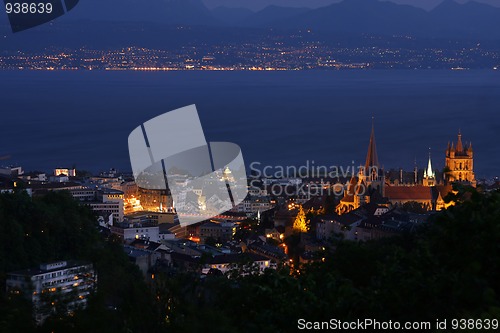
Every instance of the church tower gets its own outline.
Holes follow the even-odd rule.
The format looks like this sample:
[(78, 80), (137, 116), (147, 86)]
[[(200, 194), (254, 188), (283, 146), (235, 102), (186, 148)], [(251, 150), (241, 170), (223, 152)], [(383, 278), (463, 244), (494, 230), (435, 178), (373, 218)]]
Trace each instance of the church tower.
[(446, 151), (445, 176), (447, 183), (459, 182), (461, 183), (468, 184), (474, 187), (476, 186), (475, 176), (473, 170), (473, 152), (472, 143), (466, 144), (464, 145), (462, 141), (462, 136), (459, 130), (458, 138), (456, 146), (452, 143), (450, 147), (449, 143)]
[(423, 185), (424, 186), (426, 186), (431, 187), (436, 185), (436, 178), (435, 173), (432, 168), (431, 158), (431, 154), (429, 150), (429, 159), (427, 169), (424, 170)]
[(378, 159), (375, 136), (374, 123), (372, 119), (372, 127), (366, 160), (364, 168), (360, 168), (360, 174), (359, 176), (360, 180), (364, 181), (369, 190), (375, 190), (384, 196), (384, 187), (385, 179), (383, 171), (380, 167)]
[(348, 213), (367, 203), (371, 203), (371, 198), (374, 192), (378, 192), (383, 198), (384, 194), (384, 187), (385, 179), (384, 174), (379, 165), (375, 138), (374, 126), (372, 122), (372, 129), (368, 149), (365, 165), (359, 167), (358, 175), (353, 175), (348, 183), (344, 192), (344, 196), (340, 201), (336, 208), (336, 213), (340, 215)]

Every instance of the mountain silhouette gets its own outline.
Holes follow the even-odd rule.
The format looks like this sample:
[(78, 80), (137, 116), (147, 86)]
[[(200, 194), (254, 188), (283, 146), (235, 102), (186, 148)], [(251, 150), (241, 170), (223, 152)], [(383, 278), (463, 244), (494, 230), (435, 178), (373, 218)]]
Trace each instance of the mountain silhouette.
[(87, 0), (81, 2), (77, 9), (73, 11), (72, 15), (67, 15), (67, 19), (88, 19), (97, 21), (146, 22), (152, 22), (173, 25), (177, 24), (200, 25), (208, 25), (215, 24), (216, 20), (211, 13), (205, 6), (201, 0)]
[(472, 1), (464, 4), (460, 4), (452, 0), (445, 0), (438, 6), (429, 13), (434, 27), (434, 36), (442, 37), (455, 36), (459, 36), (467, 38), (481, 37), (500, 38), (500, 8)]
[(252, 10), (244, 8), (217, 7), (212, 10), (211, 13), (215, 19), (216, 19), (221, 23), (233, 26), (235, 25), (239, 25), (244, 22), (255, 14)]
[(271, 27), (275, 26), (281, 22), (285, 20), (291, 19), (310, 11), (310, 9), (306, 8), (284, 7), (271, 5), (257, 12), (246, 20), (244, 23), (248, 26), (259, 27)]
[(500, 38), (500, 8), (472, 1), (462, 4), (449, 0), (445, 0), (431, 11), (407, 5), (396, 4), (388, 1), (370, 0), (347, 0), (317, 9), (271, 6), (255, 12), (242, 8), (233, 8), (219, 7), (210, 11), (201, 0), (88, 0), (81, 2), (77, 8), (64, 17), (65, 20), (83, 18), (99, 21), (152, 22), (170, 25), (193, 25), (271, 28), (286, 30), (298, 30), (309, 29), (317, 31), (354, 34), (407, 35), (430, 38), (478, 38), (495, 39)]
[(376, 0), (347, 0), (340, 3), (317, 9), (299, 15), (279, 24), (279, 27), (285, 29), (309, 29), (322, 31), (377, 34), (389, 35), (398, 34), (410, 34), (425, 29), (428, 18), (428, 12), (422, 9), (406, 5), (398, 5), (391, 2), (380, 2)]
[(311, 29), (323, 31), (389, 35), (408, 35), (432, 38), (438, 37), (461, 38), (500, 38), (500, 8), (474, 2), (460, 4), (452, 0), (446, 0), (430, 12), (415, 7), (374, 0), (345, 0), (343, 2), (307, 12), (292, 18), (285, 22), (280, 22), (278, 27), (284, 29)]
[(79, 29), (91, 22), (108, 22), (111, 30), (117, 28), (116, 22), (127, 23), (159, 24), (169, 26), (183, 25), (188, 26), (225, 27), (229, 30), (236, 27), (263, 29), (271, 28), (285, 31), (310, 30), (327, 34), (333, 33), (337, 36), (369, 35), (394, 36), (410, 36), (426, 38), (436, 38), (484, 40), (500, 40), (500, 8), (472, 1), (462, 4), (450, 0), (446, 0), (430, 11), (407, 5), (396, 4), (388, 1), (370, 0), (347, 0), (316, 9), (270, 6), (256, 12), (241, 8), (230, 8), (220, 7), (210, 11), (201, 0), (87, 0), (81, 2), (72, 11), (55, 21), (55, 26), (59, 22), (74, 26)]

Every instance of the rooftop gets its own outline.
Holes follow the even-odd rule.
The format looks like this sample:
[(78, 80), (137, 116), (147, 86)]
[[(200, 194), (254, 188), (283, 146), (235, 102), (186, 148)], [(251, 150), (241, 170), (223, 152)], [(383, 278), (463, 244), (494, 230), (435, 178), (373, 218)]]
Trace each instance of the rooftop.
[(69, 260), (67, 261), (63, 261), (44, 264), (41, 264), (39, 267), (9, 272), (8, 275), (16, 275), (31, 276), (53, 272), (62, 270), (91, 264), (90, 262), (81, 261), (73, 260)]
[(385, 189), (385, 194), (389, 199), (394, 200), (417, 201), (430, 201), (433, 199), (432, 192), (432, 188), (430, 187), (419, 185), (413, 186), (387, 186)]

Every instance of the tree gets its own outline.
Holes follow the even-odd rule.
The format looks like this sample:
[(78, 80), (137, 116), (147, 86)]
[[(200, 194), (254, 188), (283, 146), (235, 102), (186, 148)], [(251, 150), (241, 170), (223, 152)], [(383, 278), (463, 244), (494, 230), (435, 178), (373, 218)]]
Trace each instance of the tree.
[(420, 214), (424, 214), (428, 211), (427, 210), (421, 203), (414, 201), (408, 201), (410, 202), (405, 202), (402, 206), (403, 209), (408, 212), (413, 213)]
[(301, 232), (306, 233), (309, 229), (309, 222), (306, 217), (306, 215), (302, 206), (300, 206), (299, 211), (295, 219), (293, 226), (293, 230), (300, 233)]
[[(322, 262), (297, 265), (293, 275), (286, 266), (279, 270), (266, 269), (262, 274), (235, 274), (232, 279), (214, 273), (202, 278), (199, 273), (179, 272), (157, 272), (151, 283), (152, 293), (148, 289), (138, 268), (129, 261), (120, 243), (97, 241), (90, 254), (99, 272), (99, 286), (96, 294), (90, 298), (87, 309), (76, 311), (74, 317), (54, 318), (36, 332), (190, 332), (210, 331), (238, 333), (255, 332), (288, 332), (297, 330), (297, 322), (289, 318), (307, 318), (312, 321), (326, 321), (334, 312), (336, 317), (345, 322), (368, 317), (383, 321), (433, 321), (437, 318), (498, 318), (500, 314), (500, 198), (500, 192), (482, 193), (473, 188), (457, 188), (456, 205), (433, 215), (430, 220), (414, 232), (377, 240), (363, 242), (341, 241), (336, 244), (334, 252), (325, 252)], [(89, 228), (85, 223), (75, 224), (75, 219), (84, 213), (77, 210), (78, 206), (69, 202), (58, 209), (65, 200), (63, 194), (55, 194), (54, 200), (39, 199), (32, 202), (29, 197), (6, 195), (0, 195), (0, 237), (6, 243), (11, 236), (20, 241), (25, 237), (22, 247), (36, 236), (41, 252), (58, 245), (43, 239), (60, 231), (59, 237), (71, 237), (74, 232)], [(35, 332), (36, 328), (30, 322), (30, 302), (7, 295), (0, 291), (0, 332)], [(13, 268), (19, 259), (28, 263), (41, 257), (31, 252), (34, 246), (12, 250), (6, 247), (0, 260), (4, 266)], [(298, 257), (301, 234), (296, 232), (285, 240), (291, 257)], [(68, 229), (59, 230), (63, 225), (51, 226), (59, 213), (64, 215), (65, 211), (78, 213), (66, 216)], [(66, 245), (62, 248), (72, 252), (72, 256), (87, 256), (87, 252)], [(296, 220), (307, 225), (305, 214), (301, 207)], [(89, 246), (83, 237), (80, 242)], [(36, 223), (29, 224), (36, 216)], [(97, 229), (91, 225), (88, 231)], [(47, 232), (37, 232), (41, 228)]]
[[(113, 237), (106, 241), (99, 233), (94, 213), (86, 206), (73, 199), (68, 191), (52, 191), (43, 196), (32, 198), (23, 190), (11, 194), (7, 193), (0, 194), (0, 285), (5, 286), (6, 272), (36, 267), (41, 263), (62, 260), (82, 260), (92, 262), (98, 273), (98, 287), (96, 292), (89, 296), (87, 309), (77, 309), (72, 316), (66, 316), (65, 302), (64, 298), (67, 294), (58, 292), (50, 296), (57, 296), (49, 304), (53, 305), (57, 311), (39, 328), (38, 332), (133, 332), (157, 332), (159, 324), (155, 321), (156, 313), (155, 300), (137, 266), (131, 262), (123, 250), (121, 242), (115, 242)], [(16, 298), (2, 288), (0, 292), (0, 332), (30, 332), (36, 329), (34, 322), (31, 318), (31, 301)]]
[(445, 166), (442, 171), (443, 177), (445, 181), (445, 183), (448, 181), (449, 177), (451, 174), (451, 169), (447, 166)]
[(331, 194), (329, 194), (325, 199), (323, 211), (323, 214), (327, 215), (332, 214), (334, 214), (336, 206), (337, 206), (337, 201), (335, 195)]

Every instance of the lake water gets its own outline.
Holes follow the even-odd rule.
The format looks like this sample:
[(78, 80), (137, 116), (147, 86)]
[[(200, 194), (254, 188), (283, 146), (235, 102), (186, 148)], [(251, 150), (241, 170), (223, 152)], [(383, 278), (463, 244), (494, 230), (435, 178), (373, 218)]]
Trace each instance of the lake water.
[(308, 159), (318, 165), (348, 165), (363, 162), (366, 154), (373, 115), (380, 163), (386, 168), (413, 169), (415, 158), (420, 168), (426, 166), (429, 147), (432, 151), (434, 167), (441, 169), (444, 165), (444, 154), (448, 141), (456, 140), (458, 129), (462, 131), (464, 140), (474, 142), (476, 174), (481, 178), (500, 175), (500, 71), (373, 71), (238, 72), (94, 72), (0, 71), (0, 156), (11, 155), (9, 160), (0, 161), (0, 164), (20, 164), (28, 170), (40, 169), (48, 171), (58, 166), (72, 166), (93, 171), (107, 170), (111, 167), (130, 171), (127, 143), (128, 134), (141, 123), (162, 113), (196, 103), (208, 141), (229, 141), (241, 145), (247, 166), (253, 161), (273, 165), (304, 165)]

